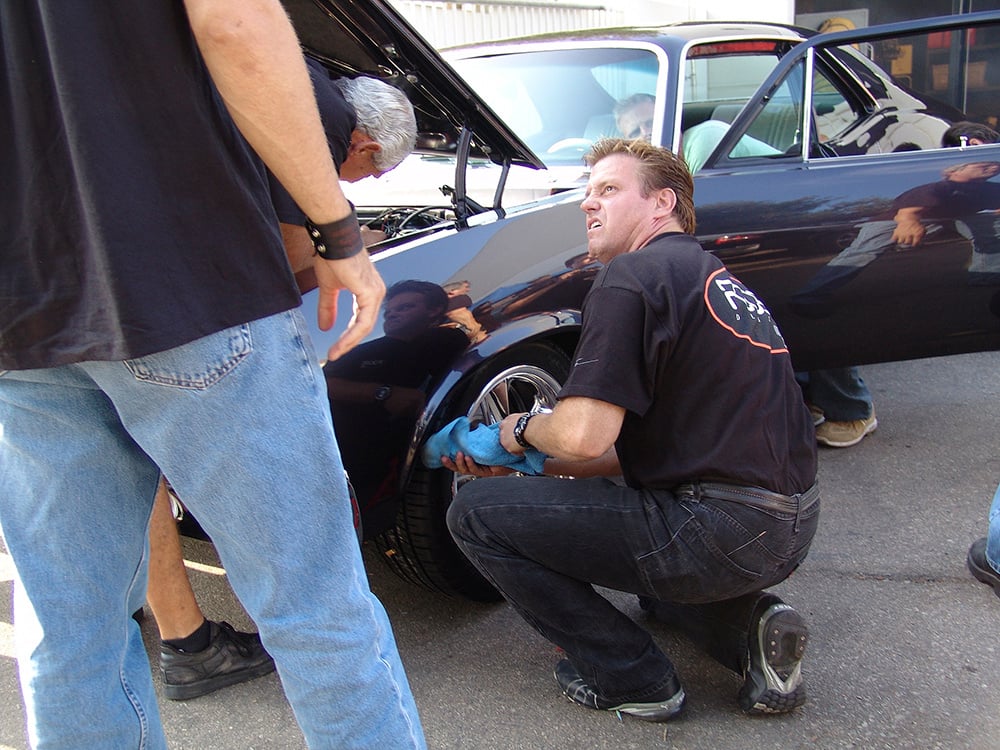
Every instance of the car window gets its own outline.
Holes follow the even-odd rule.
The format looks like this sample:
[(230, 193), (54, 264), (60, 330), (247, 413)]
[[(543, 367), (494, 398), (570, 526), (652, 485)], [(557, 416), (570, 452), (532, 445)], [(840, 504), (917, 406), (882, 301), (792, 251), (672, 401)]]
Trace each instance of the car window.
[[(788, 43), (769, 40), (743, 40), (734, 42), (717, 42), (692, 46), (686, 53), (684, 87), (681, 111), (681, 149), (687, 163), (692, 172), (697, 172), (722, 140), (734, 118), (773, 70), (781, 56), (788, 48)], [(734, 152), (734, 157), (742, 153), (753, 154), (772, 154), (780, 152), (765, 140), (761, 140), (752, 133), (744, 137)]]
[(942, 134), (952, 122), (969, 119), (996, 127), (1000, 110), (997, 106), (996, 87), (1000, 80), (995, 71), (1000, 70), (1000, 37), (996, 28), (973, 28), (898, 36), (858, 45), (842, 45), (828, 51), (860, 80), (875, 99), (873, 111), (860, 113), (852, 127), (831, 136), (830, 144), (838, 154), (881, 153), (940, 148)]
[(1000, 29), (983, 27), (924, 32), (816, 48), (811, 107), (815, 140), (821, 145), (812, 152), (825, 157), (887, 154), (941, 148), (942, 135), (953, 122), (970, 121), (996, 127), (1000, 113), (996, 95), (1000, 68)]
[[(940, 148), (942, 135), (952, 123), (967, 120), (996, 127), (1000, 113), (996, 92), (1000, 86), (1000, 30), (993, 26), (942, 31), (924, 31), (877, 39), (816, 46), (813, 57), (802, 56), (766, 97), (757, 98), (759, 112), (741, 128), (743, 135), (725, 134), (724, 156), (714, 157), (720, 165), (765, 156), (806, 158), (886, 154)], [(808, 143), (802, 143), (803, 132), (808, 132)], [(811, 87), (804, 84), (809, 75)]]
[(813, 111), (816, 135), (819, 141), (825, 142), (840, 135), (860, 117), (864, 110), (853, 105), (847, 98), (821, 70), (816, 68), (813, 75)]
[(684, 103), (726, 100), (736, 102), (746, 102), (773, 69), (784, 47), (773, 41), (752, 41), (695, 45), (688, 50), (685, 60)]
[(618, 129), (615, 113), (617, 103), (637, 95), (653, 98), (661, 72), (659, 58), (649, 49), (585, 47), (576, 49), (561, 49), (450, 60), (453, 66), (496, 112), (547, 165), (580, 164), (582, 157), (599, 137), (623, 135)]

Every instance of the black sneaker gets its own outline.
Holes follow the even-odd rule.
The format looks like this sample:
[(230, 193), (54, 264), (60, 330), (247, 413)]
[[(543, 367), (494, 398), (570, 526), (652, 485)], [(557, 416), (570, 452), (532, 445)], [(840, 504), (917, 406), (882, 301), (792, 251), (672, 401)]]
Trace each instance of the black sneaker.
[(258, 634), (237, 632), (229, 623), (209, 621), (210, 631), (210, 644), (204, 650), (191, 653), (180, 650), (161, 642), (160, 665), (166, 697), (172, 700), (185, 700), (201, 696), (227, 686), (243, 682), (272, 672), (275, 668), (273, 660), (263, 647)]
[(986, 558), (986, 551), (987, 539), (984, 537), (974, 542), (970, 547), (967, 557), (967, 565), (972, 575), (981, 582), (991, 586), (995, 594), (1000, 598), (1000, 575), (995, 571)]
[(657, 722), (666, 721), (682, 710), (685, 700), (685, 694), (676, 675), (672, 676), (667, 686), (658, 694), (644, 698), (642, 702), (634, 701), (627, 701), (616, 703), (604, 699), (587, 683), (570, 660), (564, 659), (557, 663), (554, 674), (556, 680), (563, 692), (570, 700), (592, 709), (624, 713), (646, 721)]
[(777, 603), (766, 609), (757, 621), (756, 627), (751, 630), (749, 664), (739, 696), (739, 703), (742, 710), (749, 714), (772, 714), (788, 712), (805, 703), (806, 694), (801, 675), (801, 664), (808, 638), (808, 629), (802, 617), (789, 604)]

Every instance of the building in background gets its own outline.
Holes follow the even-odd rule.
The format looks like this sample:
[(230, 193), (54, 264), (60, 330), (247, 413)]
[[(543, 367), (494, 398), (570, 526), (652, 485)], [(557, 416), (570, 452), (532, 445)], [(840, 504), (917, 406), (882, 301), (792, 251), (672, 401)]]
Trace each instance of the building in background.
[(794, 0), (761, 0), (751, 3), (741, 0), (608, 0), (602, 2), (582, 2), (578, 0), (556, 0), (530, 2), (517, 0), (478, 0), (474, 2), (456, 2), (449, 0), (390, 0), (392, 5), (434, 46), (439, 49), (459, 44), (586, 28), (657, 25), (678, 21), (705, 20), (772, 21), (790, 23), (794, 15)]
[(1000, 9), (1000, 0), (795, 0), (794, 23), (810, 28), (818, 28), (825, 22), (845, 21), (858, 27), (961, 13)]
[(677, 21), (698, 20), (763, 21), (797, 24), (808, 28), (830, 30), (845, 29), (932, 16), (1000, 9), (1000, 0), (755, 0), (608, 0), (589, 2), (582, 0), (479, 0), (473, 2), (456, 2), (452, 0), (390, 0), (393, 6), (434, 46), (439, 49), (460, 44), (585, 28), (658, 25)]

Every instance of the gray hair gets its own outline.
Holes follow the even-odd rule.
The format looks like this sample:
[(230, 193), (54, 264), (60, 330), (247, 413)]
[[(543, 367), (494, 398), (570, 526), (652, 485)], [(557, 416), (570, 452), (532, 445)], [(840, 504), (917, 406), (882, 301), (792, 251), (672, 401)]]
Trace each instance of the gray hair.
[(383, 172), (391, 170), (413, 151), (416, 142), (417, 130), (415, 116), (412, 104), (401, 90), (377, 78), (363, 76), (356, 78), (339, 78), (333, 80), (356, 113), (357, 129), (364, 131), (370, 138), (381, 146), (381, 150), (374, 155), (373, 162), (376, 169)]

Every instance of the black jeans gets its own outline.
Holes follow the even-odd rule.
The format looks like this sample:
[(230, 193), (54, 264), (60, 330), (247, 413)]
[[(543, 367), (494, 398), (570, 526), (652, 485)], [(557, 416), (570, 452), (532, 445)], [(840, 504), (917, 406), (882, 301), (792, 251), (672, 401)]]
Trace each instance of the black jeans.
[(607, 699), (640, 699), (665, 687), (674, 668), (647, 631), (597, 593), (593, 584), (677, 605), (667, 616), (682, 615), (681, 627), (697, 635), (701, 616), (713, 642), (705, 645), (728, 667), (739, 669), (736, 653), (746, 651), (746, 632), (763, 589), (784, 580), (805, 557), (818, 523), (819, 502), (814, 491), (780, 502), (746, 502), (714, 496), (734, 493), (713, 490), (711, 485), (688, 485), (675, 491), (634, 490), (605, 479), (562, 479), (543, 477), (480, 478), (463, 486), (448, 512), (448, 525), (459, 547), (532, 626), (567, 653), (583, 676)]

